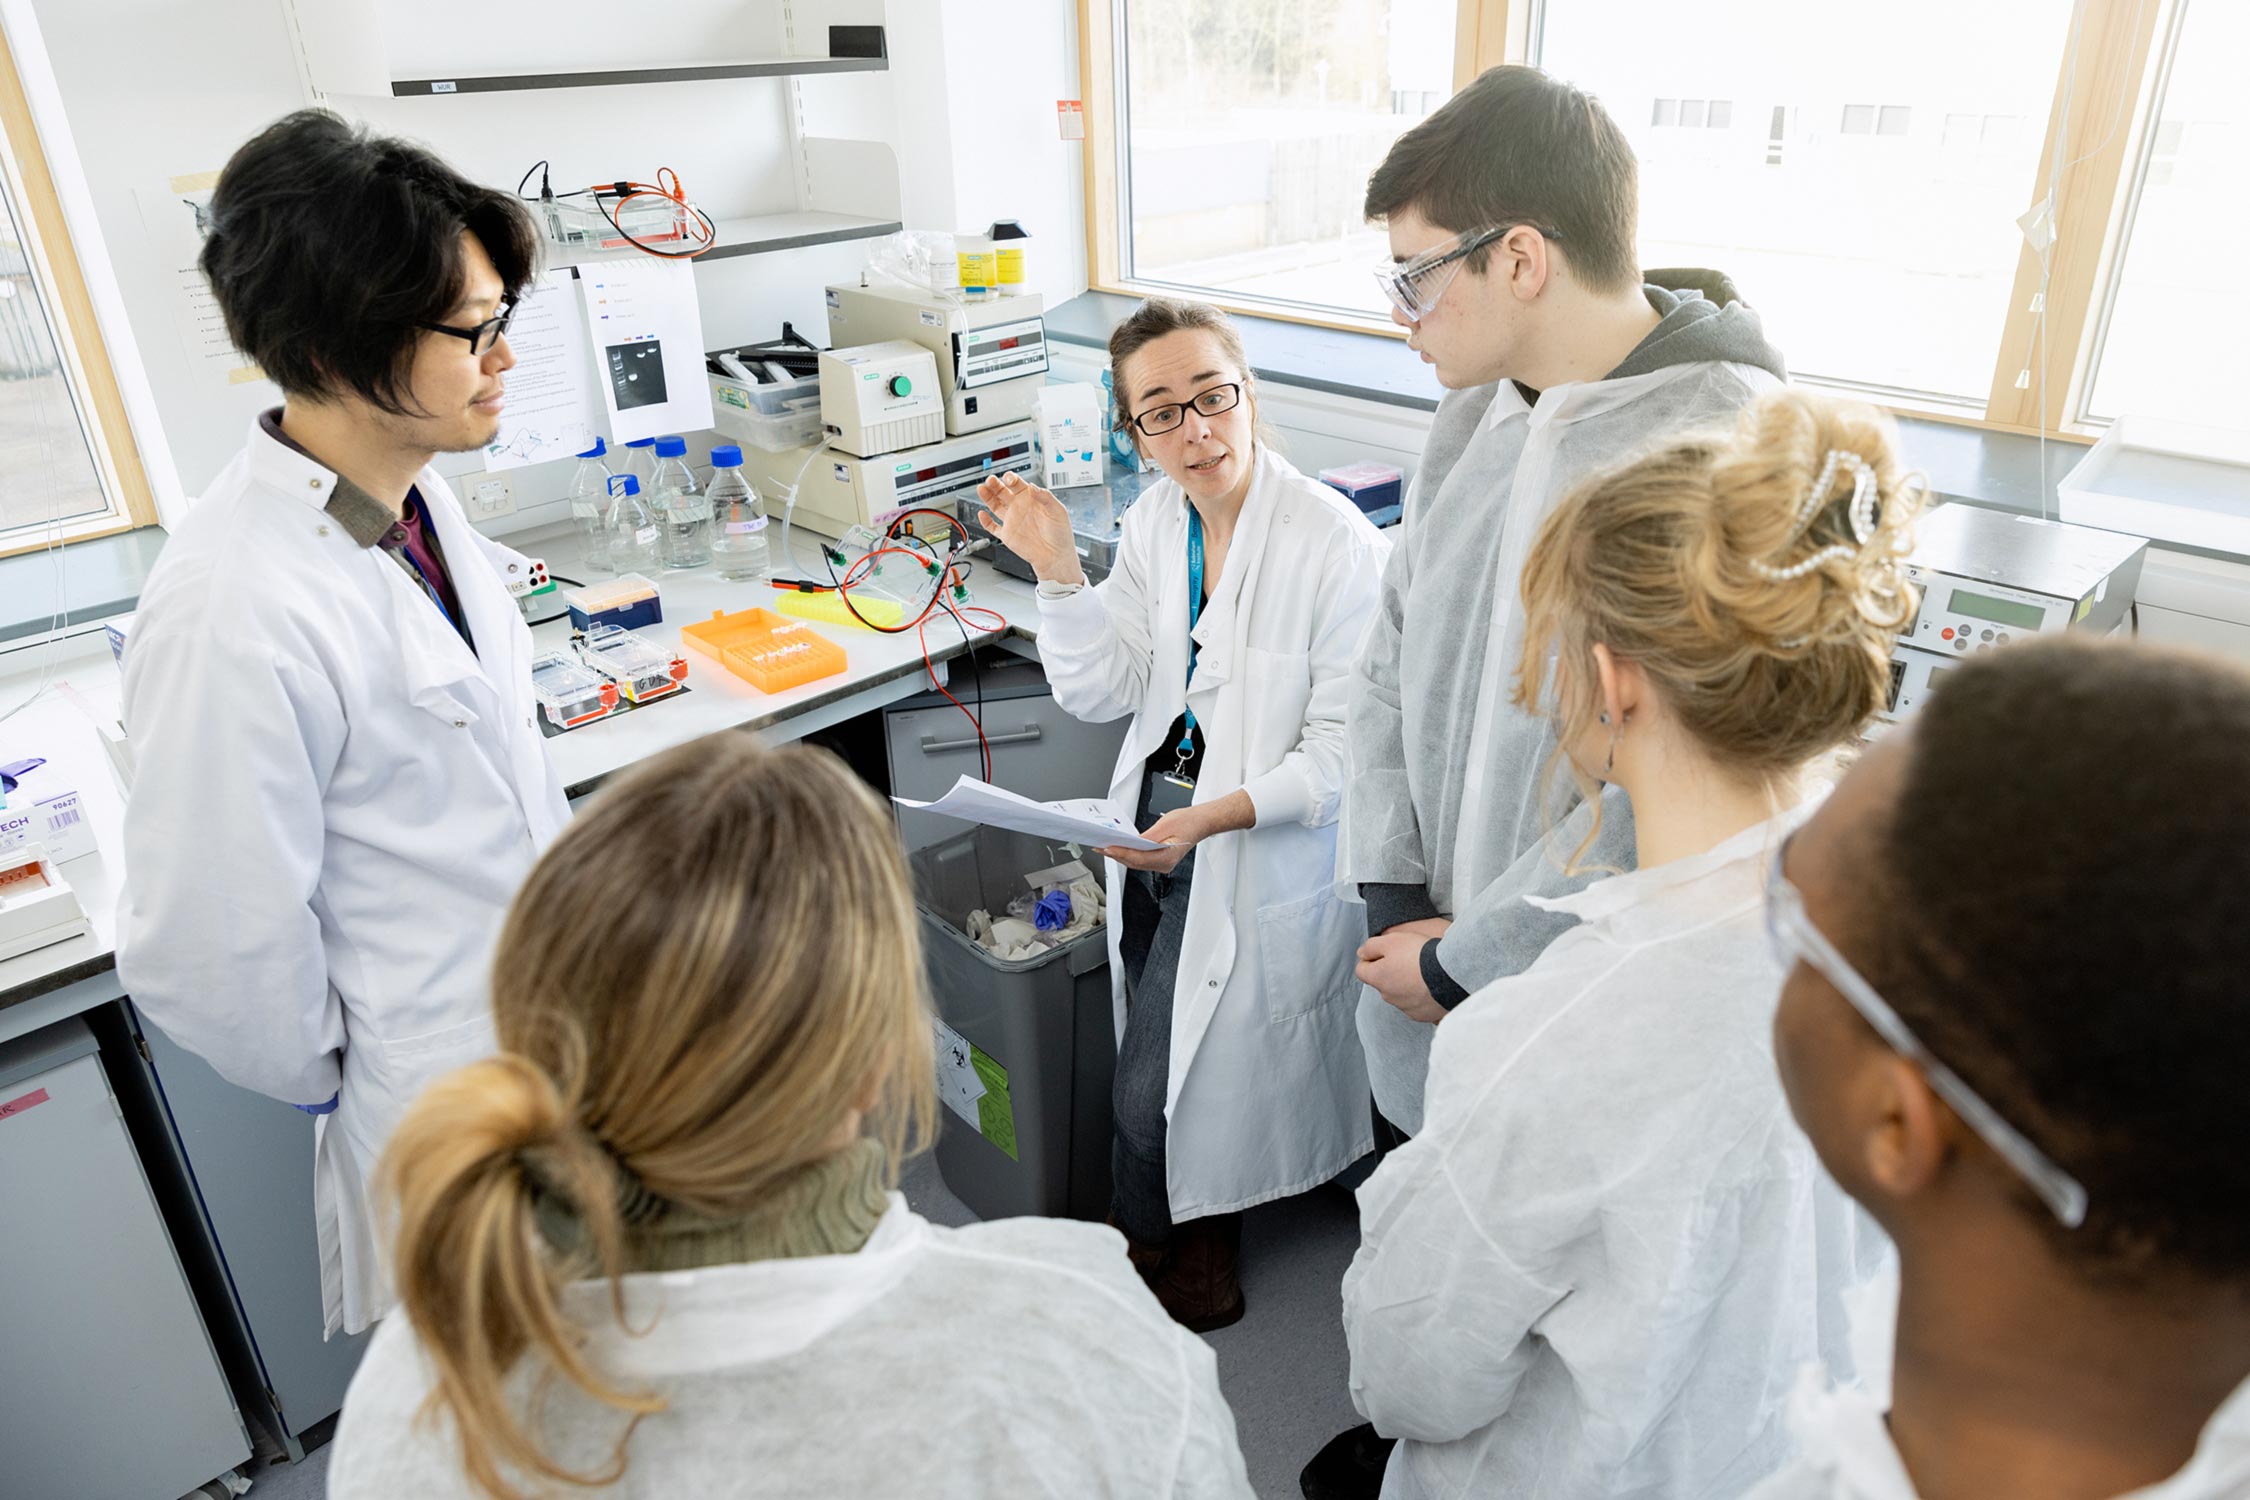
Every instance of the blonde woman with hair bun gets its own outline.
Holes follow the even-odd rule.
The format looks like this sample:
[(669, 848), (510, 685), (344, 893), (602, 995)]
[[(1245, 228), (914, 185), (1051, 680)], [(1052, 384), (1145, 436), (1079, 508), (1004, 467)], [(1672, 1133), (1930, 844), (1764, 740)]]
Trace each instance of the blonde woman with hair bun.
[(1025, 1218), (948, 1230), (923, 1221), (894, 1190), (901, 1154), (930, 1138), (936, 1098), (913, 897), (893, 827), (875, 797), (832, 755), (725, 735), (674, 749), (605, 790), (537, 865), (506, 919), (491, 988), (500, 1055), (442, 1078), (422, 1095), (395, 1134), (379, 1179), (396, 1216), (398, 1311), (381, 1325), (345, 1401), (328, 1478), (331, 1500), (521, 1500), (534, 1495), (961, 1497), (1029, 1493), (1247, 1497), (1248, 1482), (1210, 1350), (1170, 1322), (1106, 1227)]
[(1389, 1157), (1360, 1192), (1363, 1244), (1343, 1284), (1355, 1400), (1393, 1449), (1383, 1495), (1666, 1496), (1738, 1495), (1791, 1456), (1784, 1401), (1801, 1364), (1824, 1360), (1839, 1382), (1855, 1378), (1842, 1299), (1880, 1271), (1889, 1247), (1826, 1176), (1788, 1113), (1771, 1058), (1771, 1022), (1783, 972), (1763, 925), (1764, 874), (1773, 852), (1824, 792), (1814, 767), (1857, 741), (1886, 700), (1892, 640), (1916, 609), (1903, 566), (1924, 487), (1901, 470), (1887, 421), (1868, 408), (1791, 389), (1750, 405), (1732, 431), (1686, 437), (1586, 483), (1546, 518), (1520, 581), (1527, 625), (1515, 700), (1554, 719), (1561, 755), (1597, 807), (1603, 782), (1630, 801), (1638, 867), (1542, 904), (1579, 921), (1527, 968), (1472, 995), (1436, 1030), (1423, 1131)]

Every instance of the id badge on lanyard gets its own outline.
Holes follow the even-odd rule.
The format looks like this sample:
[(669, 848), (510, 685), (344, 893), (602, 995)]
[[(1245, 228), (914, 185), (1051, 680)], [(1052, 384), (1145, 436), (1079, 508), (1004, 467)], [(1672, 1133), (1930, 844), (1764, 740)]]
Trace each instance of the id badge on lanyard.
[[(1196, 781), (1186, 774), (1187, 763), (1193, 755), (1196, 720), (1191, 707), (1184, 710), (1182, 735), (1175, 746), (1176, 760), (1171, 772), (1155, 774), (1150, 786), (1150, 812), (1157, 817), (1192, 805)], [(1199, 650), (1192, 633), (1199, 621), (1202, 600), (1204, 565), (1204, 541), (1200, 518), (1191, 505), (1189, 509), (1189, 610), (1190, 624), (1188, 678), (1191, 684)]]

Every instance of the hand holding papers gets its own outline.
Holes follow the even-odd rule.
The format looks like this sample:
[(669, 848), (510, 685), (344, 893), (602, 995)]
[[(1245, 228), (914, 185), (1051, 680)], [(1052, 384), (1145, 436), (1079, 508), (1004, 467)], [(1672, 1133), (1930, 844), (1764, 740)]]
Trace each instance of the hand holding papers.
[(1049, 803), (1037, 802), (964, 774), (947, 794), (931, 802), (893, 797), (902, 806), (1034, 835), (1048, 840), (1100, 847), (1154, 850), (1164, 846), (1142, 837), (1102, 799), (1076, 799)]

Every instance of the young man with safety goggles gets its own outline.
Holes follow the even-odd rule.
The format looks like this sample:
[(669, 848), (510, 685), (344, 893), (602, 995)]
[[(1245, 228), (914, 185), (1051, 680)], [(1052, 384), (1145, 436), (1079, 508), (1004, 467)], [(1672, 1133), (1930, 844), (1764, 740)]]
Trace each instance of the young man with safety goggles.
[(311, 109), (280, 120), (235, 152), (215, 191), (201, 263), (234, 343), (280, 388), (284, 403), (251, 421), (243, 452), (208, 486), (171, 537), (144, 590), (124, 669), (123, 708), (139, 767), (125, 822), (128, 873), (119, 920), (120, 971), (140, 1010), (229, 1080), (316, 1114), (314, 1184), (327, 1334), (361, 1331), (389, 1305), (367, 1184), (392, 1126), (427, 1079), (494, 1050), (486, 984), (491, 949), (515, 889), (568, 813), (535, 719), (531, 636), (506, 587), (527, 560), (476, 533), (431, 460), (493, 441), (513, 357), (505, 336), (516, 299), (535, 270), (538, 240), (528, 214), (508, 193), (469, 182), (419, 146), (371, 135)]
[[(1521, 899), (1570, 895), (1602, 874), (1633, 868), (1634, 824), (1622, 795), (1605, 797), (1599, 837), (1572, 874), (1542, 839), (1575, 849), (1592, 817), (1542, 800), (1555, 735), (1547, 720), (1512, 706), (1509, 673), (1522, 648), (1518, 576), (1542, 518), (1580, 481), (1680, 430), (1719, 423), (1787, 378), (1784, 363), (1726, 277), (1714, 271), (1639, 271), (1637, 163), (1620, 128), (1595, 99), (1530, 67), (1489, 70), (1397, 142), (1368, 185), (1365, 214), (1386, 223), (1393, 257), (1375, 272), (1399, 324), (1446, 389), (1410, 490), (1374, 625), (1354, 677), (1340, 875), (1356, 883), (1368, 909), (1358, 1023), (1378, 1113), (1399, 1133), (1419, 1131), (1431, 1036), (1449, 1009), (1492, 980), (1524, 970), (1574, 919)], [(1375, 1494), (1389, 1444), (1364, 1426), (1335, 1439), (1303, 1476), (1309, 1497)]]
[[(1431, 1025), (1483, 983), (1525, 967), (1569, 921), (1525, 906), (1522, 894), (1563, 895), (1590, 877), (1564, 878), (1536, 847), (1557, 819), (1537, 794), (1555, 740), (1545, 721), (1510, 706), (1507, 673), (1522, 638), (1516, 579), (1540, 519), (1579, 481), (1688, 426), (1721, 422), (1787, 373), (1755, 316), (1718, 272), (1639, 272), (1636, 162), (1621, 131), (1596, 100), (1532, 68), (1493, 68), (1399, 140), (1371, 180), (1364, 207), (1387, 224), (1393, 256), (1376, 274), (1412, 344), (1447, 387), (1406, 502), (1402, 537), (1385, 574), (1385, 600), (1356, 675), (1344, 865), (1366, 900), (1371, 938), (1363, 951), (1361, 1028), (1379, 1109), (1400, 1130), (1418, 1129)], [(1633, 844), (1629, 815), (1614, 809), (1591, 864), (1629, 864)]]

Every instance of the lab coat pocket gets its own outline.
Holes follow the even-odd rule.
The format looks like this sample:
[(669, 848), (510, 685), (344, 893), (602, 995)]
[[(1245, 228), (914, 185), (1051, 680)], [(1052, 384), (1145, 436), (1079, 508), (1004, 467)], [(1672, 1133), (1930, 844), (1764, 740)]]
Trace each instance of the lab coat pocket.
[(414, 706), (440, 722), (448, 731), (467, 728), (479, 722), (483, 716), (460, 693), (446, 686), (431, 686), (415, 690), (412, 699)]
[(1364, 933), (1364, 919), (1358, 906), (1337, 896), (1330, 885), (1306, 898), (1261, 907), (1256, 921), (1268, 1022), (1283, 1022), (1356, 999), (1359, 986), (1355, 976), (1356, 949)]
[(380, 1039), (376, 1044), (386, 1084), (403, 1109), (425, 1085), (440, 1075), (493, 1054), (498, 1050), (493, 1024), (488, 1014), (409, 1037)]

